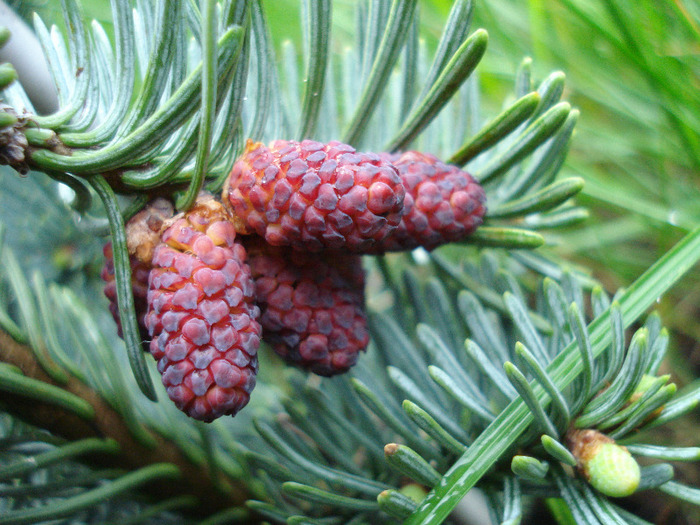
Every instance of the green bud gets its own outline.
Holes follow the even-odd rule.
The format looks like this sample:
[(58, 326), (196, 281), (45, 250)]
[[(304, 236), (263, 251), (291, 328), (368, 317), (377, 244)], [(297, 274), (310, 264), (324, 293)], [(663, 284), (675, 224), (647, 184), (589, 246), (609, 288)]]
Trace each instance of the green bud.
[(399, 492), (405, 496), (406, 496), (419, 505), (421, 503), (427, 494), (427, 491), (424, 486), (414, 483), (410, 483), (400, 488)]
[(570, 450), (577, 461), (577, 467), (587, 481), (596, 489), (603, 494), (612, 497), (623, 497), (631, 495), (639, 486), (641, 475), (639, 466), (626, 447), (619, 445), (611, 438), (596, 430), (588, 429), (572, 431), (567, 435)]
[(636, 461), (625, 447), (612, 443), (607, 443), (600, 446), (598, 450), (589, 461), (587, 465), (589, 481), (594, 488), (606, 495), (612, 497), (623, 497), (628, 496), (635, 492), (640, 482), (640, 468)]

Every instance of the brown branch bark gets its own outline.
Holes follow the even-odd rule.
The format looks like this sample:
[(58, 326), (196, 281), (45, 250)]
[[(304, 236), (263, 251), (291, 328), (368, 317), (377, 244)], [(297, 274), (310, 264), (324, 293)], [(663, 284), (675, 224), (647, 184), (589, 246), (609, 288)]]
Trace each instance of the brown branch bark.
[(56, 383), (44, 371), (35, 358), (31, 347), (18, 343), (0, 328), (0, 361), (19, 367), (26, 376), (57, 386), (87, 401), (95, 409), (95, 419), (87, 421), (60, 407), (15, 394), (3, 393), (3, 404), (8, 411), (23, 421), (69, 440), (76, 440), (90, 437), (111, 438), (119, 443), (121, 452), (115, 455), (92, 455), (89, 462), (104, 467), (113, 467), (134, 470), (150, 464), (165, 462), (175, 464), (183, 474), (180, 480), (163, 479), (146, 488), (155, 496), (161, 498), (184, 494), (195, 495), (201, 503), (194, 511), (200, 516), (209, 515), (227, 508), (241, 505), (251, 495), (243, 482), (220, 476), (227, 488), (223, 489), (212, 478), (207, 468), (193, 463), (171, 442), (154, 433), (157, 445), (153, 448), (146, 447), (134, 439), (119, 413), (106, 403), (97, 392), (72, 376), (66, 385)]

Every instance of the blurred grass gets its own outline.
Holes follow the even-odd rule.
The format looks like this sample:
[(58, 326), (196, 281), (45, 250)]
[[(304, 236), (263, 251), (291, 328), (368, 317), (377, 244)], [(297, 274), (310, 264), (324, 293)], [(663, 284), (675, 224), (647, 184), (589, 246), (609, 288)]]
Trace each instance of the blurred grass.
[[(60, 0), (4, 0), (7, 5), (27, 21), (31, 26), (33, 13), (38, 13), (46, 23), (50, 22), (61, 25), (63, 20), (61, 2)], [(88, 19), (94, 19), (107, 26), (111, 26), (111, 9), (109, 0), (92, 0), (81, 2), (84, 15)]]
[[(567, 74), (567, 98), (582, 111), (565, 170), (586, 179), (583, 202), (594, 212), (586, 226), (561, 238), (558, 252), (587, 265), (613, 286), (623, 286), (660, 256), (685, 232), (700, 223), (700, 4), (684, 0), (568, 0), (520, 2), (501, 0), (480, 4), (476, 11), (476, 23), (490, 29), (490, 54), (483, 66), (495, 82), (510, 63), (513, 68), (522, 55), (532, 56), (534, 69), (542, 74), (552, 69), (561, 69)], [(661, 306), (666, 324), (687, 335), (688, 352), (697, 352), (700, 329), (697, 301), (689, 301), (700, 287), (700, 276), (696, 272)]]

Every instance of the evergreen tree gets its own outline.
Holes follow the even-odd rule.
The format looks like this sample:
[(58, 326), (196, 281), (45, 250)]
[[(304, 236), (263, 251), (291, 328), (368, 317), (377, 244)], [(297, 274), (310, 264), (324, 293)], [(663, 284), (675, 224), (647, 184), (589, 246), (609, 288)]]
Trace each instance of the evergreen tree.
[[(475, 5), (467, 0), (453, 2), (434, 50), (421, 39), (421, 4), (415, 0), (363, 1), (353, 6), (357, 19), (351, 47), (335, 38), (334, 12), (349, 8), (326, 0), (301, 2), (303, 46), (275, 45), (261, 0), (144, 1), (112, 0), (110, 23), (86, 22), (78, 0), (61, 0), (65, 23), (49, 27), (36, 15), (33, 30), (45, 54), (57, 96), (57, 108), (40, 113), (22, 87), (12, 64), (0, 65), (0, 159), (4, 165), (0, 182), (0, 401), (0, 523), (78, 522), (177, 523), (462, 523), (471, 510), (458, 505), (467, 493), (481, 502), (493, 523), (520, 523), (536, 502), (544, 502), (558, 523), (647, 523), (617, 499), (649, 488), (698, 505), (700, 491), (675, 479), (672, 462), (698, 460), (700, 448), (659, 444), (653, 430), (695, 409), (700, 397), (697, 381), (679, 393), (662, 367), (671, 335), (651, 308), (700, 258), (700, 229), (690, 232), (623, 290), (606, 289), (597, 276), (550, 246), (584, 222), (588, 212), (574, 202), (584, 180), (560, 174), (580, 112), (563, 98), (565, 77), (558, 71), (537, 80), (530, 58), (521, 61), (499, 112), (482, 109), (478, 71), (490, 37), (485, 29), (473, 27)], [(164, 390), (154, 360), (145, 354), (136, 310), (126, 223), (156, 197), (168, 198), (178, 212), (191, 212), (202, 189), (219, 196), (248, 139), (268, 143), (277, 140), (343, 141), (360, 151), (430, 153), (471, 174), (484, 189), (487, 207), (483, 225), (459, 242), (363, 257), (369, 347), (349, 373), (322, 378), (286, 364), (263, 342), (258, 380), (249, 405), (238, 414), (203, 424), (178, 411)], [(121, 339), (102, 293), (103, 244), (111, 242)]]

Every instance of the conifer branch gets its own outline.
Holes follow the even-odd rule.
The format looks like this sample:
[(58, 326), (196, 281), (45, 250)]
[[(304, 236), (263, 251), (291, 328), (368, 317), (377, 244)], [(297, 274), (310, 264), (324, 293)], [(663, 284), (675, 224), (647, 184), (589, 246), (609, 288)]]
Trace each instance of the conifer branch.
[[(10, 64), (0, 64), (0, 161), (23, 173), (35, 168), (77, 192), (70, 207), (88, 223), (91, 193), (107, 199), (122, 307), (121, 312), (137, 380), (123, 376), (112, 344), (95, 316), (68, 288), (46, 285), (36, 272), (32, 288), (13, 282), (25, 269), (5, 264), (9, 295), (0, 282), (0, 383), (3, 407), (12, 415), (71, 442), (51, 458), (96, 446), (89, 460), (99, 466), (128, 468), (129, 475), (107, 471), (104, 478), (118, 481), (36, 509), (20, 508), (0, 521), (43, 519), (59, 508), (63, 517), (147, 479), (160, 479), (152, 491), (159, 501), (132, 520), (146, 519), (148, 513), (190, 505), (206, 525), (245, 518), (243, 505), (274, 522), (303, 523), (442, 523), (468, 487), (480, 486), (496, 519), (512, 524), (523, 518), (524, 496), (556, 496), (579, 521), (622, 523), (629, 516), (606, 498), (652, 487), (692, 502), (700, 501), (699, 490), (676, 483), (668, 463), (639, 469), (631, 453), (668, 461), (697, 460), (697, 448), (615, 444), (635, 441), (637, 430), (662, 424), (690, 411), (700, 399), (698, 384), (678, 398), (668, 376), (656, 377), (669, 337), (657, 316), (650, 316), (625, 347), (625, 330), (700, 257), (699, 229), (613, 301), (589, 275), (536, 248), (552, 240), (538, 231), (576, 224), (588, 215), (570, 201), (583, 189), (583, 178), (555, 179), (564, 162), (579, 112), (563, 100), (565, 74), (555, 71), (535, 88), (531, 59), (523, 60), (501, 114), (482, 123), (475, 70), (486, 49), (487, 31), (471, 28), (473, 1), (455, 1), (433, 58), (420, 38), (417, 0), (369, 0), (358, 3), (358, 49), (334, 57), (333, 14), (343, 10), (328, 0), (305, 0), (303, 62), (292, 43), (283, 48), (285, 81), (280, 84), (263, 0), (111, 0), (115, 22), (114, 43), (98, 23), (83, 24), (78, 0), (63, 0), (68, 36), (36, 19), (35, 24), (59, 92), (60, 106), (52, 116), (35, 116)], [(370, 351), (347, 376), (320, 380), (290, 372), (256, 388), (271, 399), (250, 420), (248, 414), (207, 426), (174, 417), (175, 406), (149, 403), (134, 391), (150, 383), (152, 369), (144, 363), (133, 310), (123, 220), (155, 194), (166, 195), (187, 210), (203, 185), (218, 193), (248, 137), (262, 141), (295, 138), (337, 139), (343, 131), (348, 142), (400, 150), (411, 147), (440, 156), (472, 173), (486, 191), (484, 225), (458, 245), (365, 261), (373, 287), (368, 287)], [(590, 464), (580, 437), (592, 435), (629, 469), (622, 492), (619, 478)], [(81, 256), (93, 258), (95, 247), (82, 239), (73, 242)], [(295, 395), (280, 402), (286, 412), (275, 416), (280, 388)], [(38, 494), (24, 482), (4, 494)], [(198, 373), (209, 368), (204, 352), (193, 361)], [(341, 97), (333, 87), (338, 69), (345, 85)], [(123, 212), (113, 191), (133, 199)], [(68, 199), (51, 194), (63, 214)], [(307, 81), (300, 98), (302, 61)], [(559, 464), (579, 469), (577, 478)], [(0, 27), (0, 45), (8, 38)]]
[(135, 470), (145, 466), (166, 463), (174, 465), (182, 475), (176, 479), (162, 479), (156, 484), (147, 485), (147, 490), (159, 498), (190, 494), (198, 498), (200, 515), (206, 515), (232, 507), (242, 505), (250, 496), (250, 489), (242, 480), (226, 479), (223, 490), (219, 490), (220, 484), (215, 483), (208, 469), (194, 463), (172, 442), (154, 433), (154, 446), (149, 448), (135, 438), (119, 413), (112, 408), (96, 391), (74, 377), (69, 378), (65, 385), (58, 384), (46, 374), (38, 362), (31, 347), (18, 343), (0, 328), (0, 359), (5, 363), (18, 368), (27, 377), (61, 388), (85, 402), (92, 408), (94, 415), (93, 419), (86, 419), (64, 408), (17, 393), (3, 393), (3, 407), (23, 421), (49, 431), (70, 441), (94, 437), (112, 439), (120, 446), (117, 454), (91, 454), (90, 462), (102, 468), (114, 467)]

